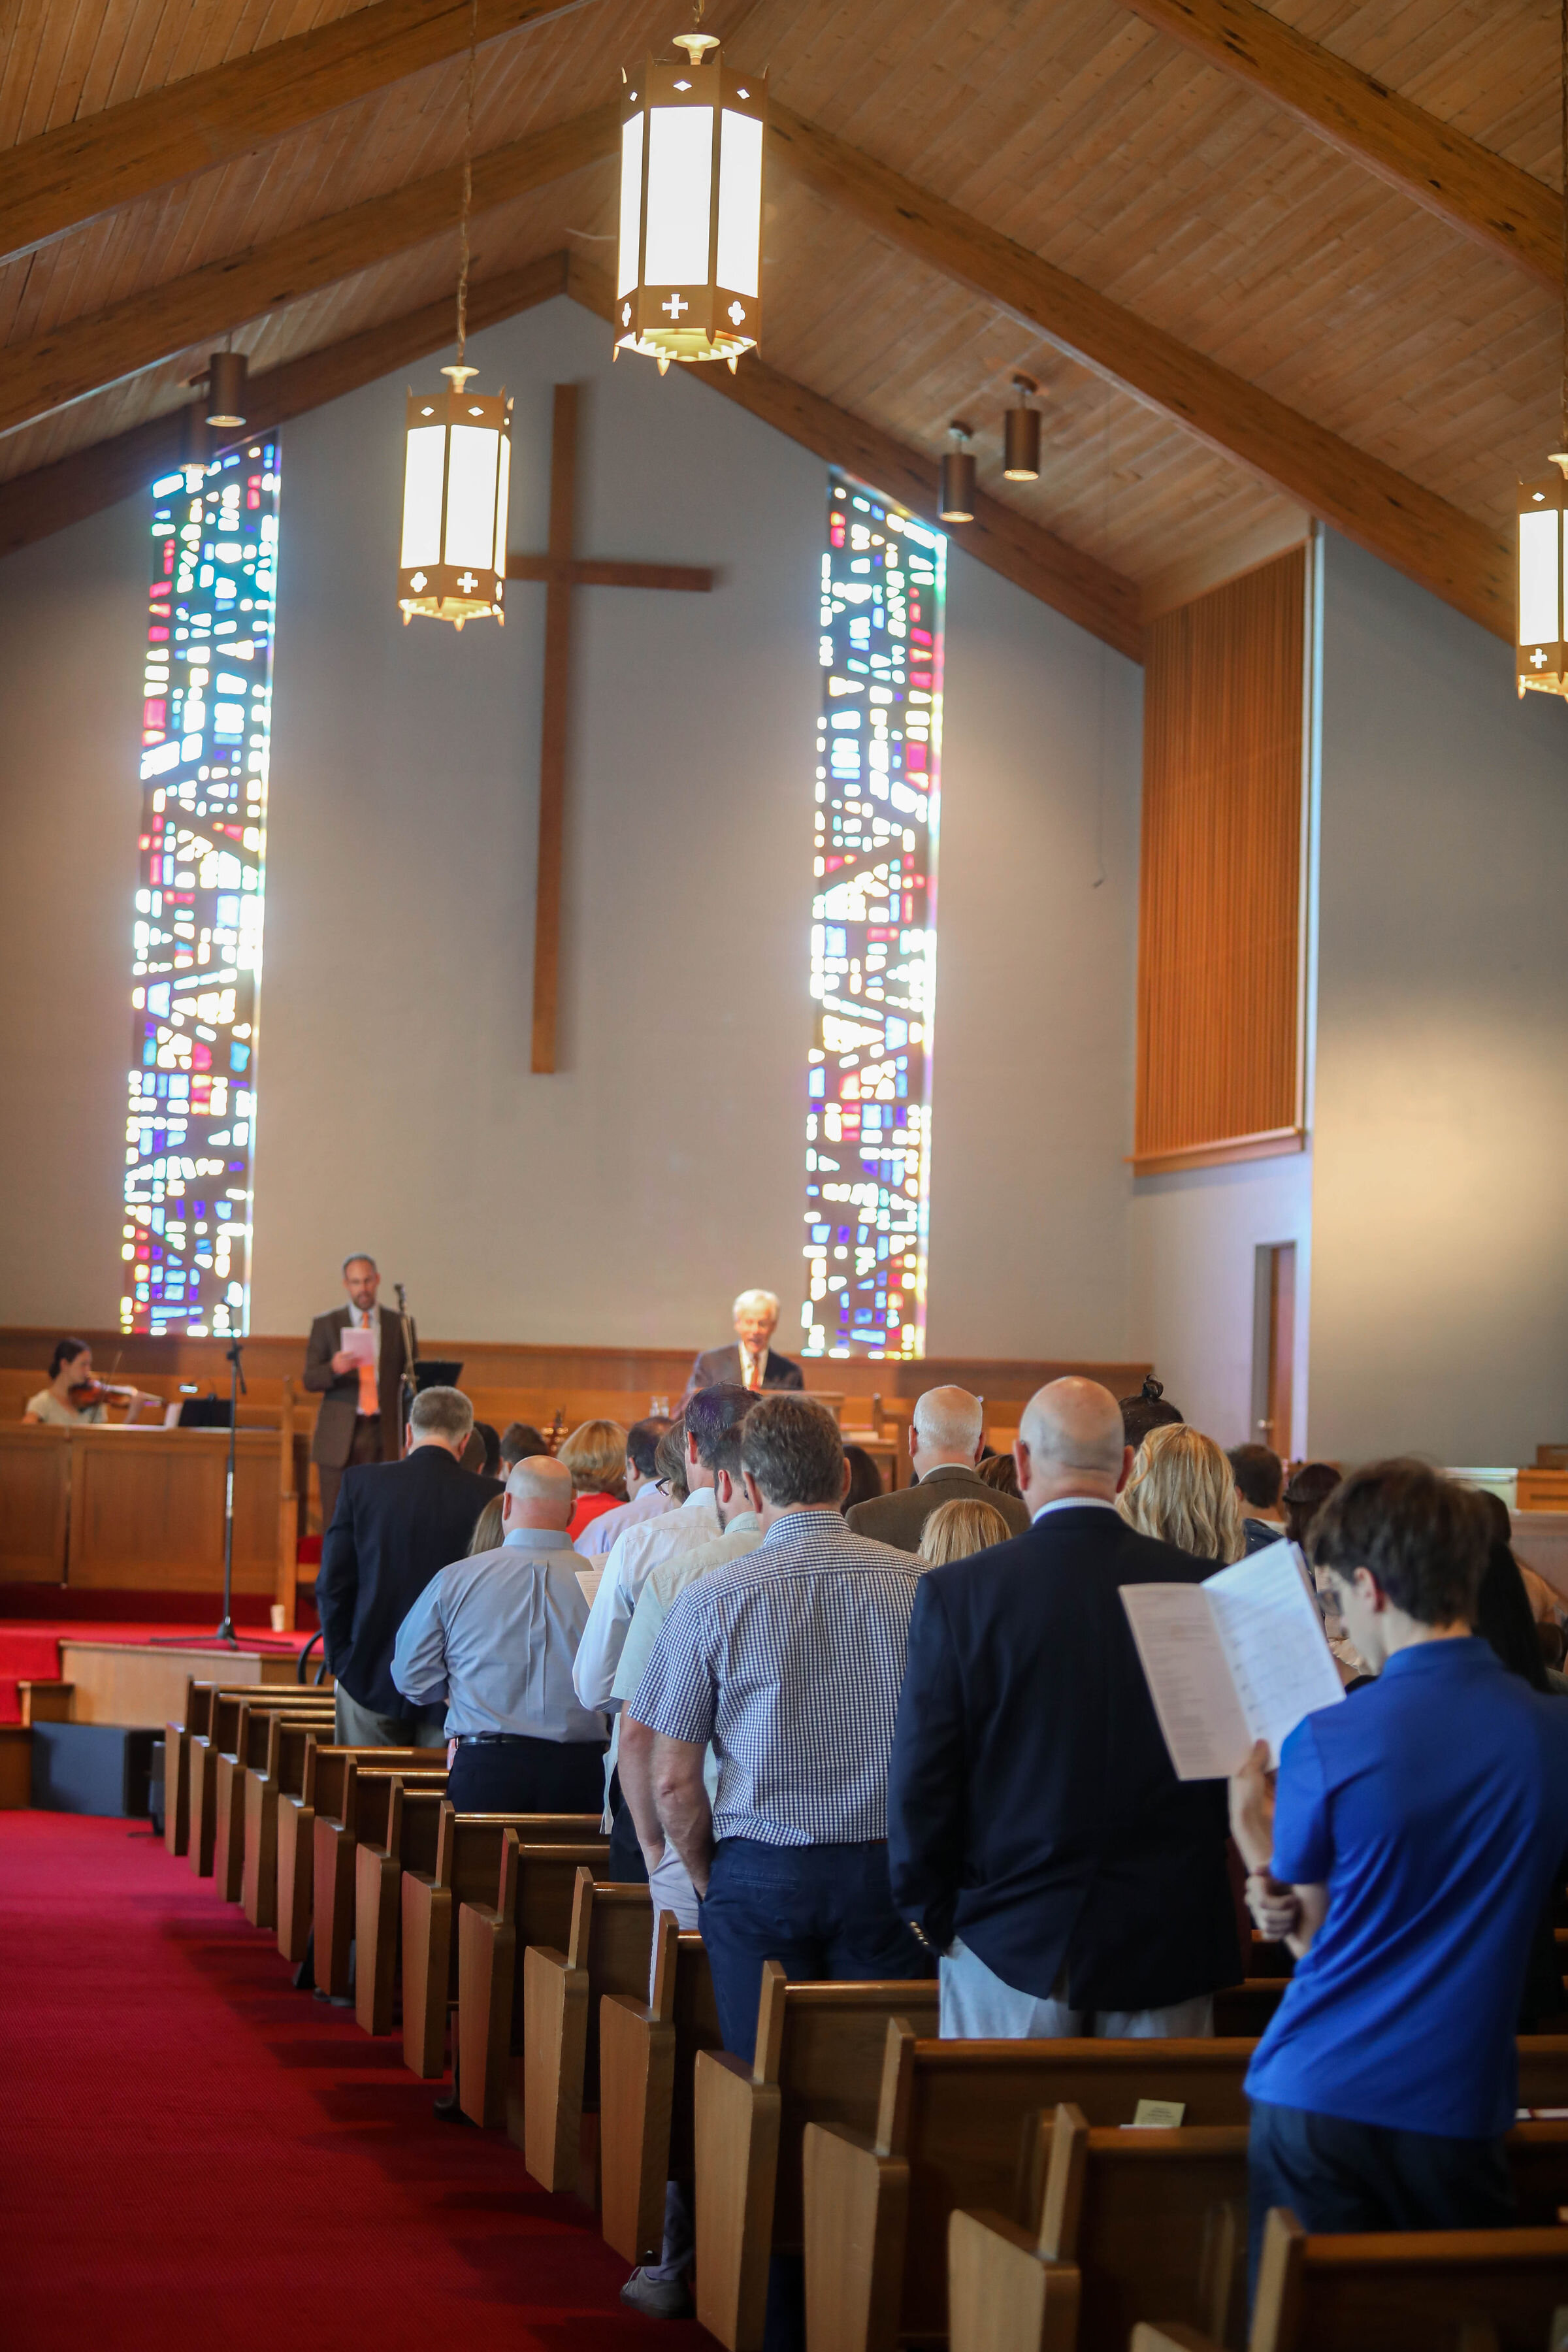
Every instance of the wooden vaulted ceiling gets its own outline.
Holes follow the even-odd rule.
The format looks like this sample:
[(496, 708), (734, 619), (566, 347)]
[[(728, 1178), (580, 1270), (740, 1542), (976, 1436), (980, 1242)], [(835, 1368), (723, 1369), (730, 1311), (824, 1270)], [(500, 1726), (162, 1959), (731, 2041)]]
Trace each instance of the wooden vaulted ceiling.
[[(976, 553), (1128, 651), (1143, 618), (1293, 541), (1314, 514), (1334, 524), (1503, 637), (1512, 633), (1508, 541), (1517, 477), (1539, 471), (1556, 428), (1560, 250), (1556, 9), (1534, 0), (710, 0), (707, 20), (739, 64), (770, 69), (775, 127), (765, 237), (766, 354), (714, 387), (928, 509), (950, 418), (974, 424), (984, 499), (971, 536)], [(226, 331), (250, 356), (258, 420), (280, 419), (447, 341), (469, 0), (15, 0), (0, 56), (0, 548), (17, 545), (126, 491), (166, 460), (186, 383)], [(613, 245), (617, 70), (681, 28), (686, 0), (479, 0), (474, 316), (489, 321), (563, 289), (603, 310)], [(999, 425), (1016, 372), (1038, 379), (1044, 427), (1040, 481), (1002, 482)]]

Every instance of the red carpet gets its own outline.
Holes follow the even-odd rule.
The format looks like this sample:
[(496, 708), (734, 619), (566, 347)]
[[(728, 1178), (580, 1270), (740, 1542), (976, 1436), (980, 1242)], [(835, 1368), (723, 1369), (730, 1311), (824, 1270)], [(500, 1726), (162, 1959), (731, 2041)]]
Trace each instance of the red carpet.
[(434, 2352), (447, 2344), (541, 2347), (541, 2352), (712, 2352), (694, 2325), (647, 2322), (617, 2304), (626, 2266), (605, 2247), (584, 2207), (536, 2189), (506, 2137), (436, 2122), (432, 2090), (404, 2071), (395, 2042), (372, 2042), (344, 2012), (294, 1992), (276, 1948), (148, 1836), (123, 1822), (21, 1812), (0, 1814), (0, 2306), (5, 2343), (21, 2352), (179, 2352), (207, 2343), (243, 2352)]

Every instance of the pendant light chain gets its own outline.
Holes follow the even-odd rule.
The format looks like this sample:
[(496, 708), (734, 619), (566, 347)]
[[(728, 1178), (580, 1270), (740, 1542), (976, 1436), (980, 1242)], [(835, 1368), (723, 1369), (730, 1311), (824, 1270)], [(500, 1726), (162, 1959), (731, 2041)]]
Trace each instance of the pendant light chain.
[[(470, 257), (469, 229), (472, 187), (472, 172), (477, 55), (478, 0), (470, 0), (470, 36), (466, 82), (466, 117), (460, 215), (460, 257), (457, 300), (457, 351), (458, 365), (464, 362), (466, 341), (468, 294)], [(1568, 26), (1568, 0), (1563, 0), (1565, 27)]]

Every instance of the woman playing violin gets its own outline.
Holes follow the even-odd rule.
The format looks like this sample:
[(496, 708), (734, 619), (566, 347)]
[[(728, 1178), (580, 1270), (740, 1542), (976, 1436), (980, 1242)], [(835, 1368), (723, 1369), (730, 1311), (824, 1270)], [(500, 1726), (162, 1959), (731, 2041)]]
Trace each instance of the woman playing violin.
[(52, 1353), (48, 1384), (29, 1400), (22, 1416), (24, 1423), (70, 1427), (104, 1422), (108, 1402), (125, 1402), (133, 1412), (141, 1402), (159, 1402), (158, 1399), (144, 1399), (136, 1388), (100, 1381), (93, 1376), (90, 1348), (78, 1338), (64, 1338), (57, 1343)]

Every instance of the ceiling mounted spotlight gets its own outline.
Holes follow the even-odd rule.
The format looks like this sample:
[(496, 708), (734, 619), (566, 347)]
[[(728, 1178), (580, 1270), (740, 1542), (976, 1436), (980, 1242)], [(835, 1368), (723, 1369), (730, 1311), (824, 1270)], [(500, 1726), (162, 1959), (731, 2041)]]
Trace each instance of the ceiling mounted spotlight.
[(179, 465), (184, 475), (187, 492), (194, 496), (205, 480), (211, 457), (208, 428), (200, 402), (191, 402), (180, 411)]
[(225, 351), (211, 353), (207, 381), (206, 424), (220, 429), (241, 429), (246, 422), (247, 362), (245, 353)]
[(968, 446), (973, 437), (973, 428), (963, 420), (953, 420), (948, 428), (956, 446), (942, 458), (939, 508), (939, 519), (945, 523), (966, 522), (973, 520), (976, 499), (976, 463)]
[(1005, 412), (1005, 478), (1015, 481), (1026, 481), (1039, 478), (1040, 415), (1028, 405), (1029, 398), (1039, 391), (1037, 381), (1020, 373), (1013, 377), (1013, 384), (1020, 398), (1017, 405)]

